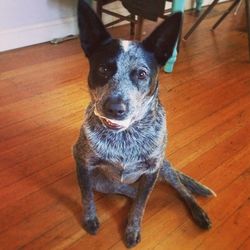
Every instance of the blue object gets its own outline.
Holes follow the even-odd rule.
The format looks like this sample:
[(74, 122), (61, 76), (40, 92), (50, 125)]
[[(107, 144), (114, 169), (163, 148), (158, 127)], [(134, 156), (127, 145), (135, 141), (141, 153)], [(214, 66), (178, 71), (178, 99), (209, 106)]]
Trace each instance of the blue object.
[(203, 1), (204, 0), (196, 0), (196, 11), (199, 12), (200, 12), (202, 7)]
[[(167, 73), (171, 73), (173, 70), (175, 62), (177, 58), (177, 47), (178, 41), (177, 43), (173, 52), (173, 53), (172, 57), (168, 60), (164, 66), (164, 71)], [(179, 12), (184, 12), (185, 2), (185, 0), (173, 0), (172, 7), (172, 13)], [(203, 1), (204, 0), (196, 0), (196, 11), (199, 11), (201, 8)]]

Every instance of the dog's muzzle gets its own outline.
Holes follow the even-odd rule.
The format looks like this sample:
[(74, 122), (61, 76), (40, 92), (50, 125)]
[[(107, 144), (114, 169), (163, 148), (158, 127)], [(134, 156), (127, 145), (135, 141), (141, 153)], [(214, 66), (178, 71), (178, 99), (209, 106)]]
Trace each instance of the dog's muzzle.
[(129, 127), (131, 123), (131, 119), (119, 120), (110, 119), (106, 117), (101, 115), (98, 111), (96, 107), (95, 106), (94, 113), (101, 121), (104, 126), (110, 129), (115, 130), (125, 130)]

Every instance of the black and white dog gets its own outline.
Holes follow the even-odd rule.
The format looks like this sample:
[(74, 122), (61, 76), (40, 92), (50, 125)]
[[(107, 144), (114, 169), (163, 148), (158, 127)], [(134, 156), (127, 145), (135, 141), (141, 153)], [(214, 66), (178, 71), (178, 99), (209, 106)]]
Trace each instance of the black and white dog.
[(140, 240), (141, 223), (146, 203), (157, 180), (161, 179), (166, 181), (177, 190), (186, 203), (196, 223), (201, 227), (207, 229), (211, 226), (210, 220), (206, 214), (193, 198), (192, 193), (207, 196), (214, 195), (213, 191), (173, 168), (165, 158), (166, 136), (166, 119), (165, 112), (158, 98), (158, 73), (160, 68), (171, 56), (179, 35), (182, 19), (182, 13), (177, 13), (169, 17), (147, 38), (141, 42), (112, 39), (104, 26), (93, 11), (83, 0), (79, 0), (78, 7), (78, 20), (81, 45), (89, 60), (90, 68), (88, 82), (91, 100), (85, 114), (85, 119), (80, 131), (80, 136), (73, 149), (79, 184), (81, 190), (84, 209), (83, 222), (86, 230), (91, 234), (95, 234), (99, 227), (94, 200), (93, 190), (105, 193), (117, 193), (133, 198), (133, 205), (128, 217), (128, 222), (125, 233), (125, 243), (127, 247), (135, 246)]

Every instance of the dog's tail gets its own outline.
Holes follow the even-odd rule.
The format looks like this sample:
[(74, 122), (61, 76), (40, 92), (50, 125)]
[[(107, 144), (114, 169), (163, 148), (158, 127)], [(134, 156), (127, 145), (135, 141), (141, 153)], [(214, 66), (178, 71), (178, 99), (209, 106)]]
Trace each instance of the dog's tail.
[(177, 170), (176, 170), (181, 181), (187, 189), (188, 188), (192, 193), (197, 194), (203, 196), (215, 196), (216, 198), (216, 193), (212, 190), (206, 186), (197, 181), (181, 172)]
[(215, 196), (216, 198), (216, 193), (212, 190), (206, 186), (195, 180), (189, 176), (186, 175), (180, 171), (171, 166), (171, 165), (168, 161), (164, 160), (163, 165), (163, 167), (160, 173), (160, 176), (163, 177), (164, 180), (170, 183), (173, 179), (173, 177), (177, 175), (181, 183), (192, 193), (203, 196), (207, 197), (210, 196)]

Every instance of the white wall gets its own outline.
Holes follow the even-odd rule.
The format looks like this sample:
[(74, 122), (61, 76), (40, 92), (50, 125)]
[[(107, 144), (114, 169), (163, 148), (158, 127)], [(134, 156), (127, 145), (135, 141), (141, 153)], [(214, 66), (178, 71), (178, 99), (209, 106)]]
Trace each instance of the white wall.
[[(58, 37), (62, 37), (71, 34), (77, 34), (77, 28), (75, 15), (76, 3), (77, 0), (0, 0), (0, 51), (8, 50), (48, 41)], [(113, 8), (124, 12), (124, 10), (120, 3), (116, 3), (109, 7)], [(186, 8), (190, 8), (192, 6), (193, 0), (186, 0)], [(204, 5), (209, 3), (213, 0), (204, 0)]]
[(45, 22), (53, 21), (67, 17), (71, 17), (75, 15), (75, 11), (74, 5), (75, 7), (76, 0), (0, 0), (0, 8), (1, 12), (0, 19), (0, 30), (5, 29), (17, 28), (19, 27), (37, 24)]
[(0, 0), (0, 51), (26, 46), (43, 42), (48, 41), (56, 37), (59, 37), (77, 33), (76, 20), (75, 18), (76, 0)]

